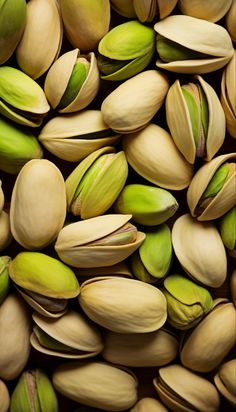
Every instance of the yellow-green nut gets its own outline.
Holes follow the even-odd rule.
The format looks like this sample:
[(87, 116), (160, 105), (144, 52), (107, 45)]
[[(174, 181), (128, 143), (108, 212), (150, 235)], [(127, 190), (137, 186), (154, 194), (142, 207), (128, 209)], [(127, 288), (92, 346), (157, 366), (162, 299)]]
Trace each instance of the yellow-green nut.
[(214, 379), (215, 384), (220, 393), (235, 407), (236, 407), (236, 382), (235, 378), (236, 364), (236, 358), (231, 360), (224, 363), (220, 366), (219, 370), (215, 376)]
[(0, 396), (1, 402), (0, 411), (3, 412), (8, 412), (9, 410), (10, 402), (10, 398), (8, 389), (5, 383), (0, 378)]
[(82, 219), (86, 219), (104, 214), (113, 204), (123, 187), (128, 175), (128, 166), (125, 155), (123, 151), (116, 153), (114, 147), (104, 147), (92, 153), (79, 163), (79, 164), (69, 176), (66, 181), (66, 189), (68, 210), (76, 216), (81, 216)]
[(135, 222), (143, 225), (152, 226), (161, 224), (173, 216), (179, 207), (177, 201), (171, 193), (166, 190), (157, 187), (140, 184), (129, 184), (124, 187), (113, 206), (115, 211), (118, 213), (128, 214), (132, 214), (132, 220)]
[(103, 37), (98, 46), (99, 55), (98, 59), (98, 63), (101, 74), (101, 78), (107, 80), (124, 80), (129, 78), (144, 70), (151, 60), (155, 50), (155, 31), (150, 27), (146, 26), (135, 20), (133, 20), (117, 26), (110, 31)]
[(158, 400), (156, 398), (146, 397), (141, 399), (137, 402), (137, 404), (129, 411), (132, 412), (148, 412), (146, 411), (153, 412), (168, 412), (167, 408)]
[(228, 251), (231, 256), (236, 257), (236, 206), (235, 206), (221, 218), (219, 222), (219, 227), (222, 240)]
[(10, 408), (10, 412), (33, 412), (31, 411), (39, 412), (43, 411), (52, 412), (58, 412), (58, 402), (57, 398), (56, 393), (51, 382), (47, 376), (42, 370), (38, 369), (28, 369), (22, 373), (14, 389), (11, 397)]
[[(236, 80), (236, 50), (234, 50), (234, 54), (232, 58), (225, 68), (222, 76), (221, 85), (221, 98), (220, 96), (222, 106), (225, 114), (226, 120), (226, 124), (227, 130), (232, 137), (236, 138), (236, 92), (235, 88)], [(235, 7), (235, 19), (236, 17), (236, 5)]]
[(38, 141), (34, 135), (30, 130), (17, 125), (9, 120), (1, 116), (0, 121), (0, 169), (7, 173), (14, 174), (18, 174), (21, 169), (29, 160), (34, 159), (39, 159), (43, 157), (43, 152), (41, 147)]
[(9, 263), (11, 259), (10, 257), (6, 256), (1, 256), (0, 259), (0, 304), (1, 304), (7, 295), (10, 288), (10, 280), (8, 270)]
[(153, 283), (157, 282), (161, 280), (165, 277), (169, 270), (171, 262), (172, 256), (172, 250), (171, 233), (169, 228), (166, 224), (162, 224), (145, 233), (146, 236), (142, 244), (139, 248), (135, 253), (131, 255), (130, 262), (131, 268), (133, 273), (137, 278), (141, 280), (149, 283)]
[(0, 69), (0, 112), (1, 114), (17, 123), (32, 127), (39, 127), (50, 108), (43, 90), (38, 83), (21, 71), (15, 68), (8, 66), (2, 66)]
[[(26, 19), (26, 0), (1, 0), (0, 3), (0, 65), (4, 64), (10, 57), (13, 53), (22, 36), (25, 27)], [(11, 22), (11, 24), (8, 23)]]
[(179, 8), (183, 14), (201, 19), (204, 19), (211, 22), (215, 22), (223, 18), (231, 6), (232, 0), (220, 0), (222, 1), (209, 0), (206, 2), (203, 0), (180, 0), (178, 4)]

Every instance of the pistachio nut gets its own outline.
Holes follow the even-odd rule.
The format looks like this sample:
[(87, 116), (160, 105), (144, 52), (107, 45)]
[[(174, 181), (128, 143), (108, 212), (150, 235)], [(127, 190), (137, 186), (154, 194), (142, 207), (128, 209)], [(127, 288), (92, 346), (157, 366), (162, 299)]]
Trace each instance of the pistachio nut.
[(10, 403), (10, 398), (9, 394), (8, 389), (5, 383), (0, 379), (0, 400), (1, 398), (0, 412), (8, 412)]
[(220, 397), (214, 385), (210, 381), (178, 364), (172, 364), (159, 369), (159, 376), (153, 380), (154, 386), (161, 400), (167, 407), (169, 409), (173, 411), (184, 412), (191, 412), (194, 410), (201, 412), (215, 412), (219, 411), (220, 403)]
[(236, 0), (232, 0), (231, 5), (225, 17), (225, 21), (226, 27), (230, 35), (233, 42), (236, 42), (236, 29), (235, 25), (236, 13)]
[(55, 370), (53, 374), (53, 383), (56, 390), (65, 396), (75, 401), (89, 406), (101, 408), (106, 411), (122, 411), (131, 407), (137, 402), (137, 388), (138, 384), (136, 376), (130, 370), (118, 366), (114, 366), (108, 363), (99, 361), (79, 363), (75, 361), (59, 365)]
[(10, 288), (10, 282), (8, 270), (9, 263), (11, 259), (9, 256), (1, 256), (0, 259), (0, 306), (6, 297)]
[(12, 174), (18, 174), (22, 167), (30, 160), (39, 158), (39, 159), (43, 157), (43, 152), (40, 145), (38, 141), (32, 132), (28, 129), (24, 127), (20, 127), (14, 123), (3, 117), (0, 117), (0, 170)]
[(236, 206), (235, 206), (221, 218), (219, 224), (221, 237), (223, 241), (224, 244), (228, 250), (229, 254), (233, 257), (236, 257)]
[(83, 310), (90, 319), (102, 326), (112, 331), (119, 333), (140, 333), (151, 332), (161, 328), (165, 322), (167, 317), (166, 299), (161, 291), (155, 287), (146, 283), (137, 280), (118, 277), (107, 276), (90, 279), (84, 282), (81, 287), (81, 293), (79, 298), (79, 302)]
[(26, 13), (27, 17), (24, 32), (16, 50), (16, 57), (19, 67), (33, 79), (37, 79), (47, 71), (60, 52), (62, 42), (63, 28), (57, 0), (30, 0), (27, 4), (27, 8)]
[(110, 4), (109, 0), (70, 0), (69, 2), (66, 0), (60, 0), (60, 5), (62, 17), (65, 29), (65, 33), (72, 46), (77, 47), (84, 52), (95, 51), (100, 40), (109, 30), (110, 18)]
[(153, 332), (139, 334), (135, 333), (130, 334), (116, 333), (108, 331), (105, 332), (104, 348), (102, 355), (106, 361), (117, 364), (133, 367), (153, 367), (165, 365), (171, 362), (178, 355), (178, 342), (177, 338), (166, 330), (162, 328)]
[(166, 114), (168, 126), (174, 141), (176, 145), (187, 161), (193, 164), (197, 156), (210, 161), (223, 144), (225, 136), (225, 116), (219, 99), (213, 88), (200, 76), (196, 76), (190, 83), (183, 84), (177, 79), (167, 92), (166, 105)]
[(188, 163), (176, 147), (171, 136), (166, 130), (155, 124), (150, 124), (142, 130), (135, 133), (131, 133), (127, 136), (123, 137), (123, 149), (125, 152), (128, 162), (135, 171), (150, 182), (163, 188), (175, 190), (181, 190), (187, 187), (190, 183), (193, 172), (193, 166)]
[(114, 80), (125, 80), (141, 72), (150, 62), (154, 54), (155, 48), (155, 32), (152, 27), (145, 26), (135, 19), (116, 26), (105, 35), (100, 41), (98, 47), (99, 54), (98, 59), (98, 64), (101, 74), (102, 79), (113, 81)]
[(85, 268), (107, 266), (113, 265), (122, 261), (132, 254), (141, 244), (145, 237), (144, 233), (138, 231), (136, 227), (129, 223), (132, 215), (112, 214), (107, 214), (87, 219), (67, 225), (60, 231), (55, 246), (55, 250), (62, 261), (72, 266), (80, 268)]
[(201, 19), (204, 19), (211, 22), (215, 22), (219, 20), (225, 16), (231, 6), (232, 0), (221, 0), (220, 2), (213, 0), (209, 0), (206, 2), (203, 0), (180, 0), (178, 4), (180, 10), (183, 14)]
[(55, 109), (61, 113), (72, 113), (83, 109), (90, 104), (95, 97), (99, 89), (99, 73), (95, 54), (92, 52), (87, 55), (80, 55), (79, 49), (75, 49), (60, 56), (51, 67), (48, 72), (45, 81), (44, 88), (45, 94), (52, 108)]
[(133, 0), (133, 6), (137, 16), (140, 21), (143, 22), (148, 21), (148, 22), (152, 21), (155, 17), (156, 16), (158, 16), (160, 20), (166, 17), (172, 12), (175, 7), (177, 3), (177, 0), (169, 0), (165, 1), (159, 0)]
[(10, 412), (29, 412), (33, 411), (38, 412), (44, 411), (51, 412), (58, 412), (58, 403), (57, 396), (54, 389), (52, 384), (48, 377), (42, 370), (38, 369), (28, 369), (22, 373), (14, 389), (11, 397), (10, 408)]
[(154, 283), (161, 280), (165, 277), (169, 270), (171, 262), (172, 256), (172, 250), (171, 233), (169, 228), (166, 224), (162, 224), (146, 232), (146, 236), (143, 242), (139, 248), (135, 253), (131, 255), (130, 259), (130, 263), (133, 274), (139, 279), (145, 282)]
[(219, 370), (215, 376), (214, 379), (215, 384), (220, 393), (235, 407), (236, 407), (236, 382), (235, 378), (236, 364), (236, 358), (231, 360), (224, 363), (220, 366)]
[(29, 309), (19, 295), (13, 294), (9, 294), (1, 304), (0, 307), (0, 378), (8, 381), (17, 378), (24, 368), (28, 360), (30, 352), (31, 317)]
[(168, 412), (168, 411), (164, 405), (158, 400), (154, 398), (149, 397), (145, 397), (145, 398), (140, 399), (137, 403), (130, 411), (131, 412), (148, 412), (146, 411), (153, 412)]
[(7, 66), (0, 66), (0, 112), (1, 114), (17, 123), (32, 127), (37, 127), (41, 125), (43, 118), (48, 112), (50, 108), (46, 99), (46, 97), (40, 85), (23, 72), (13, 67)]
[[(232, 137), (236, 138), (236, 91), (235, 93), (236, 85), (236, 52), (234, 49), (234, 54), (232, 58), (225, 68), (223, 72), (221, 83), (221, 103), (225, 114), (226, 120), (226, 124), (227, 130)], [(236, 13), (236, 6), (235, 8), (235, 15)]]
[(111, 0), (111, 6), (117, 13), (121, 15), (129, 18), (133, 18), (137, 16), (136, 15), (133, 4), (133, 0)]
[(2, 189), (2, 182), (0, 179), (0, 215), (3, 209), (4, 205), (4, 203), (5, 199), (3, 190)]
[(51, 356), (55, 356), (63, 358), (80, 359), (92, 357), (101, 352), (103, 348), (102, 338), (100, 333), (94, 324), (87, 318), (81, 314), (72, 310), (70, 310), (59, 318), (54, 319), (45, 317), (37, 313), (32, 314), (35, 325), (30, 340), (33, 347), (40, 352)]
[(163, 104), (169, 86), (169, 82), (166, 75), (156, 70), (147, 70), (136, 75), (122, 83), (104, 99), (101, 108), (104, 121), (108, 124), (109, 127), (119, 133), (130, 133), (141, 129), (147, 125)]
[(236, 305), (236, 270), (234, 270), (231, 276), (230, 283), (230, 287), (232, 299), (234, 303), (235, 307)]
[(68, 211), (72, 213), (76, 216), (81, 216), (82, 219), (86, 219), (100, 215), (107, 211), (113, 204), (123, 187), (128, 175), (128, 166), (125, 155), (123, 151), (116, 153), (114, 147), (104, 147), (92, 153), (80, 162), (78, 166), (71, 173), (66, 180), (66, 188)]
[(171, 15), (155, 24), (154, 28), (157, 32), (157, 49), (160, 59), (157, 60), (156, 67), (179, 73), (187, 73), (202, 74), (218, 70), (227, 64), (233, 55), (233, 47), (231, 39), (226, 29), (219, 25), (202, 19), (184, 15)]
[(14, 237), (24, 248), (32, 250), (43, 248), (55, 240), (64, 223), (66, 215), (66, 193), (64, 179), (59, 169), (50, 161), (45, 159), (35, 160), (28, 161), (23, 167), (18, 175), (14, 185), (11, 199), (10, 212), (10, 217), (11, 231)]
[(180, 350), (180, 356), (182, 364), (186, 367), (195, 371), (202, 372), (207, 372), (212, 370), (218, 366), (236, 343), (235, 324), (236, 326), (236, 310), (233, 302), (218, 300), (214, 301), (214, 307), (209, 313), (196, 327), (189, 331), (184, 336)]
[(10, 221), (9, 214), (3, 210), (0, 214), (0, 251), (4, 250), (10, 243), (12, 240), (12, 236), (10, 226)]
[(226, 278), (227, 270), (227, 258), (224, 246), (220, 235), (213, 222), (200, 222), (193, 218), (192, 218), (190, 214), (185, 214), (178, 218), (175, 222), (172, 229), (172, 242), (175, 253), (181, 265), (190, 277), (207, 286), (217, 288), (223, 284)]
[[(11, 56), (20, 40), (24, 30), (26, 21), (26, 0), (1, 0), (0, 3), (0, 65), (4, 64)], [(10, 20), (11, 24), (8, 24)]]
[(114, 204), (113, 207), (116, 213), (132, 214), (132, 220), (138, 224), (150, 226), (158, 225), (163, 223), (175, 214), (179, 206), (174, 196), (166, 190), (152, 186), (140, 184), (127, 184), (123, 189)]
[(216, 157), (198, 169), (189, 186), (187, 193), (187, 201), (191, 214), (196, 217), (199, 221), (211, 220), (216, 219), (222, 216), (236, 205), (236, 193), (235, 189), (236, 169), (236, 153), (228, 153)]

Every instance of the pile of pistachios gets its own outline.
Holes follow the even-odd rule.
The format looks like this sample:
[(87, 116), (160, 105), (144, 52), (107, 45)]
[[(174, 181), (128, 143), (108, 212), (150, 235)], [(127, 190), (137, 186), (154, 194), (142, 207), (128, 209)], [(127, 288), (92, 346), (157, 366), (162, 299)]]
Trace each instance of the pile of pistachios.
[(236, 146), (236, 0), (0, 0), (0, 412), (168, 412), (232, 412), (236, 406)]

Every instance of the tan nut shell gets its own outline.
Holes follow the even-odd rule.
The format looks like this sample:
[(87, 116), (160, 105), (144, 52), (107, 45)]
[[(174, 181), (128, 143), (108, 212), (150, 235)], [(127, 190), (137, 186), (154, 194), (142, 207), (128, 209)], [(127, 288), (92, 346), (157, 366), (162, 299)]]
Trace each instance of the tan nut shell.
[(125, 261), (122, 261), (115, 265), (105, 267), (85, 268), (80, 268), (76, 270), (75, 271), (77, 277), (81, 278), (81, 282), (89, 278), (100, 276), (120, 276), (124, 277), (133, 278), (133, 275), (129, 267)]
[(221, 103), (225, 113), (227, 130), (232, 137), (236, 138), (236, 49), (232, 58), (225, 68), (222, 76), (221, 87)]
[(137, 402), (137, 389), (138, 383), (134, 374), (127, 369), (111, 365), (108, 363), (95, 361), (87, 363), (72, 362), (58, 366), (53, 374), (53, 383), (57, 391), (61, 393), (69, 398), (88, 406), (97, 407), (107, 411), (122, 411), (131, 407)]
[(0, 408), (0, 412), (8, 412), (10, 403), (10, 398), (9, 393), (7, 387), (3, 381), (1, 379), (0, 381), (0, 397), (1, 401)]
[(10, 211), (10, 220), (12, 233), (17, 242), (27, 249), (39, 249), (44, 247), (51, 243), (56, 237), (58, 233), (63, 226), (66, 214), (66, 195), (64, 179), (59, 169), (51, 162), (45, 159), (28, 161), (18, 175), (13, 190)]
[(138, 403), (129, 411), (132, 412), (168, 412), (168, 411), (164, 405), (158, 400), (154, 398), (149, 397), (145, 397), (138, 401)]
[(168, 16), (172, 11), (175, 7), (177, 3), (177, 0), (133, 0), (134, 8), (136, 13), (138, 17), (141, 22), (150, 21), (154, 19), (157, 14), (160, 19), (162, 19)]
[(2, 212), (4, 204), (4, 199), (5, 201), (4, 194), (2, 188), (2, 183), (0, 179), (0, 213)]
[(236, 407), (236, 381), (235, 377), (236, 373), (236, 359), (232, 359), (232, 360), (225, 363), (221, 365), (220, 369), (216, 375), (215, 374), (214, 381), (216, 386), (219, 391), (232, 405)]
[(123, 333), (142, 333), (155, 331), (160, 328), (165, 323), (167, 316), (167, 307), (166, 300), (162, 292), (158, 289), (151, 285), (138, 280), (130, 279), (119, 277), (97, 277), (84, 282), (81, 287), (81, 292), (79, 298), (79, 302), (82, 308), (88, 317), (100, 325), (114, 332)]
[(236, 0), (232, 0), (232, 3), (230, 8), (225, 18), (225, 21), (226, 27), (231, 37), (233, 42), (236, 42), (236, 27), (235, 23), (236, 19)]
[(149, 181), (161, 187), (174, 190), (180, 190), (186, 188), (190, 183), (193, 172), (193, 167), (184, 158), (175, 145), (169, 133), (162, 128), (154, 124), (150, 124), (142, 130), (128, 135), (123, 138), (123, 149), (125, 152), (128, 162), (136, 172)]
[(147, 70), (125, 81), (106, 97), (102, 104), (101, 109), (105, 121), (109, 126), (110, 128), (120, 133), (130, 133), (141, 129), (147, 125), (160, 108), (164, 101), (169, 85), (166, 75), (156, 70)]
[(178, 5), (182, 13), (187, 15), (201, 19), (204, 19), (211, 22), (215, 22), (221, 19), (227, 12), (231, 6), (232, 0), (223, 0), (219, 1), (211, 0), (179, 0)]
[(216, 288), (222, 285), (226, 278), (227, 270), (227, 258), (224, 246), (220, 235), (214, 223), (208, 222), (200, 222), (193, 218), (192, 218), (190, 214), (185, 214), (178, 218), (175, 222), (172, 229), (172, 242), (175, 253), (180, 263), (186, 272), (193, 278), (207, 286)]
[(9, 244), (11, 242), (12, 238), (10, 227), (10, 223), (9, 214), (3, 210), (0, 214), (0, 251), (4, 250)]
[(236, 307), (236, 269), (235, 269), (232, 274), (231, 276), (230, 283), (230, 287), (231, 291), (232, 299)]

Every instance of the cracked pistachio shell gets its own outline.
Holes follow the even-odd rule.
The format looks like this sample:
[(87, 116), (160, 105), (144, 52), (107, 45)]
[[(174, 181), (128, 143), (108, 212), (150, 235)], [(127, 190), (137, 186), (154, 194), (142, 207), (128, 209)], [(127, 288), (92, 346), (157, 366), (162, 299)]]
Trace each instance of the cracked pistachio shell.
[(233, 42), (236, 42), (236, 27), (235, 23), (236, 15), (236, 0), (232, 0), (231, 6), (227, 13), (225, 17), (225, 21), (226, 27), (231, 37)]
[(4, 204), (5, 199), (3, 190), (2, 189), (2, 182), (0, 179), (0, 213), (2, 212)]
[(159, 369), (159, 375), (153, 382), (155, 387), (162, 402), (171, 410), (177, 412), (192, 412), (194, 409), (202, 412), (215, 412), (219, 411), (220, 403), (220, 397), (214, 385), (209, 381), (201, 376), (198, 375), (178, 364), (172, 364)]
[(188, 73), (201, 74), (215, 71), (226, 65), (232, 57), (233, 53), (233, 47), (231, 39), (226, 29), (219, 25), (208, 21), (193, 17), (184, 15), (171, 15), (155, 24), (154, 28), (161, 37), (172, 43), (171, 51), (166, 50), (166, 45), (158, 46), (160, 52), (160, 47), (164, 49), (161, 51), (169, 54), (165, 60), (158, 59), (156, 64), (160, 68), (179, 73)]
[(145, 397), (138, 401), (136, 405), (131, 409), (130, 408), (130, 412), (148, 412), (146, 411), (153, 412), (168, 412), (168, 411), (164, 405), (158, 400), (154, 398), (149, 397)]
[(0, 214), (0, 251), (4, 250), (9, 244), (11, 242), (12, 238), (12, 236), (10, 226), (10, 221), (9, 214), (3, 210)]
[(31, 316), (28, 306), (24, 302), (18, 295), (10, 293), (2, 303), (0, 307), (0, 378), (8, 381), (14, 379), (19, 376), (19, 375), (24, 368), (28, 360), (30, 352)]
[(40, 249), (45, 247), (51, 243), (56, 239), (57, 235), (63, 226), (66, 215), (66, 193), (64, 180), (60, 171), (52, 162), (44, 159), (38, 160), (31, 160), (22, 168), (15, 182), (12, 194), (10, 209), (10, 215), (11, 231), (15, 239), (25, 248), (31, 250)]
[(213, 308), (203, 320), (194, 328), (184, 335), (180, 352), (181, 361), (184, 366), (190, 369), (200, 372), (207, 372), (212, 370), (220, 364), (224, 358), (234, 346), (236, 342), (235, 326), (236, 322), (236, 310), (234, 304), (231, 302), (223, 302), (216, 300)]
[(123, 149), (125, 152), (128, 162), (137, 173), (149, 181), (163, 188), (175, 190), (181, 190), (187, 187), (190, 183), (193, 172), (193, 166), (186, 161), (175, 145), (171, 136), (166, 130), (155, 124), (150, 124), (142, 130), (138, 132), (129, 134), (123, 138)]
[(37, 79), (47, 71), (60, 52), (62, 41), (63, 29), (58, 4), (56, 0), (30, 0), (27, 4), (27, 15), (26, 24), (22, 38), (16, 50), (16, 57), (19, 67), (33, 79)]
[(235, 171), (232, 170), (230, 175), (225, 182), (223, 186), (216, 195), (210, 198), (208, 203), (203, 208), (199, 210), (199, 203), (211, 180), (217, 171), (222, 165), (227, 163), (233, 166), (235, 165), (236, 157), (236, 153), (229, 153), (227, 154), (221, 155), (214, 158), (199, 169), (194, 176), (189, 186), (187, 193), (187, 201), (191, 214), (200, 221), (211, 220), (216, 219), (222, 216), (232, 208), (236, 203), (235, 180)]
[(84, 52), (95, 51), (100, 40), (109, 30), (110, 18), (110, 4), (109, 0), (69, 0), (60, 0), (61, 13), (65, 29), (65, 33), (70, 43)]
[(111, 0), (111, 6), (117, 13), (121, 15), (129, 18), (133, 18), (136, 17), (135, 11), (133, 5), (133, 0)]
[(224, 244), (228, 250), (229, 254), (233, 257), (236, 257), (236, 206), (235, 206), (221, 218), (219, 222), (220, 235)]
[(186, 15), (198, 18), (199, 19), (204, 19), (211, 22), (215, 22), (223, 18), (228, 11), (231, 5), (232, 0), (220, 0), (222, 1), (208, 0), (207, 2), (203, 0), (179, 0), (178, 6), (181, 12)]
[[(26, 21), (26, 0), (1, 0), (0, 3), (0, 65), (4, 64), (11, 56), (20, 40), (24, 30)], [(11, 22), (11, 24), (8, 23)]]
[(74, 267), (83, 268), (107, 266), (113, 265), (122, 261), (132, 254), (140, 245), (143, 241), (145, 237), (145, 233), (137, 231), (136, 227), (128, 223), (132, 215), (112, 214), (106, 215), (98, 216), (88, 219), (67, 225), (60, 231), (55, 245), (55, 249), (61, 260), (66, 263)]
[(155, 331), (160, 328), (165, 323), (167, 315), (166, 300), (163, 294), (160, 290), (153, 286), (140, 281), (126, 278), (109, 276), (107, 277), (99, 277), (91, 279), (83, 283), (81, 289), (81, 294), (79, 298), (79, 302), (83, 310), (90, 319), (102, 326), (114, 332), (123, 333), (142, 333)]
[(105, 98), (102, 104), (101, 109), (104, 120), (107, 125), (112, 129), (119, 133), (130, 133), (141, 129), (147, 125), (163, 104), (166, 95), (169, 87), (169, 82), (165, 74), (155, 70), (147, 70), (132, 77), (121, 84)]
[(10, 288), (10, 282), (8, 270), (8, 266), (11, 259), (9, 256), (1, 256), (0, 259), (0, 306), (2, 302), (3, 302), (7, 295)]
[(39, 127), (42, 123), (43, 117), (45, 117), (50, 108), (42, 88), (33, 79), (23, 72), (15, 68), (8, 66), (2, 66), (0, 69), (0, 112), (1, 114), (17, 123), (32, 127)]
[[(92, 52), (86, 55), (80, 55), (78, 48), (77, 48), (60, 56), (51, 67), (48, 72), (45, 81), (44, 88), (45, 94), (52, 108), (57, 110), (60, 113), (72, 113), (83, 109), (90, 104), (95, 97), (99, 89), (99, 73), (97, 65), (97, 61), (94, 53)], [(79, 67), (81, 67), (77, 75), (74, 70)], [(73, 87), (73, 93), (71, 90)]]
[(193, 218), (192, 218), (190, 214), (185, 214), (178, 218), (175, 222), (172, 229), (172, 242), (175, 253), (181, 265), (190, 277), (207, 286), (216, 288), (222, 285), (226, 278), (227, 268), (227, 257), (223, 243), (219, 233), (213, 222), (200, 222)]
[(230, 287), (232, 299), (236, 307), (236, 270), (234, 270), (231, 276), (230, 283)]
[(153, 367), (166, 365), (172, 361), (178, 355), (178, 341), (176, 337), (164, 329), (160, 329), (153, 332), (137, 334), (138, 333), (127, 334), (111, 332), (112, 331), (106, 331), (105, 335), (104, 348), (102, 355), (106, 361), (126, 366), (135, 367)]
[(175, 7), (177, 3), (177, 0), (133, 0), (133, 6), (135, 11), (138, 18), (141, 22), (145, 22), (145, 21), (149, 22), (153, 20), (155, 16), (159, 16), (160, 20), (166, 17), (172, 12)]
[(215, 384), (220, 393), (234, 406), (236, 407), (236, 382), (235, 378), (236, 368), (236, 359), (233, 359), (221, 365), (219, 370), (215, 376), (214, 379)]
[[(166, 113), (167, 121), (170, 132), (177, 147), (189, 163), (194, 164), (196, 157), (202, 157), (208, 161), (215, 155), (224, 142), (225, 134), (225, 116), (219, 99), (213, 88), (200, 76), (196, 76), (194, 81), (183, 85), (177, 79), (167, 92), (166, 105)], [(205, 111), (203, 104), (203, 98), (206, 104)], [(185, 93), (188, 94), (185, 99)]]
[(0, 400), (1, 398), (0, 412), (8, 412), (10, 404), (10, 398), (9, 394), (8, 389), (5, 383), (0, 378)]
[(221, 103), (225, 114), (226, 120), (226, 124), (227, 130), (232, 137), (236, 138), (236, 52), (234, 49), (234, 54), (232, 58), (225, 68), (222, 76), (221, 85)]

